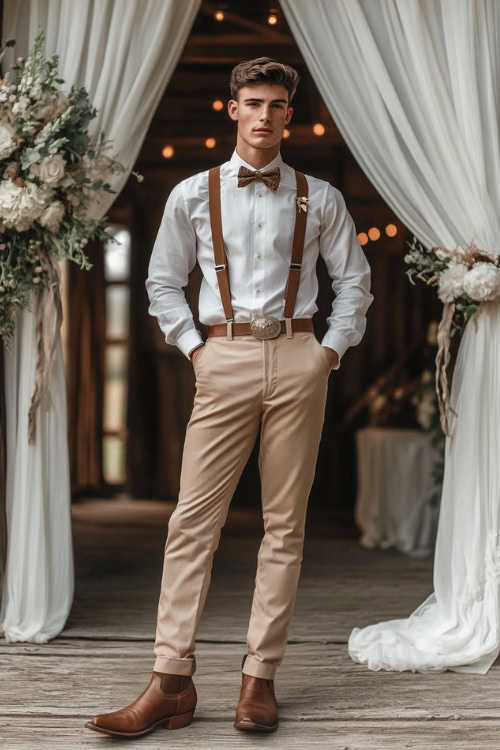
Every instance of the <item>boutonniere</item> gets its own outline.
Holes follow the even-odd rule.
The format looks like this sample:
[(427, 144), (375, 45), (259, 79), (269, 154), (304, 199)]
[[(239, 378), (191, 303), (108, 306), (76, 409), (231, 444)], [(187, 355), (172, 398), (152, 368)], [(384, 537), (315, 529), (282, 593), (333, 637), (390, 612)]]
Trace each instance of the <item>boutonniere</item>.
[(307, 212), (309, 198), (304, 196), (298, 196), (296, 200), (297, 205), (299, 210), (304, 210), (304, 212)]

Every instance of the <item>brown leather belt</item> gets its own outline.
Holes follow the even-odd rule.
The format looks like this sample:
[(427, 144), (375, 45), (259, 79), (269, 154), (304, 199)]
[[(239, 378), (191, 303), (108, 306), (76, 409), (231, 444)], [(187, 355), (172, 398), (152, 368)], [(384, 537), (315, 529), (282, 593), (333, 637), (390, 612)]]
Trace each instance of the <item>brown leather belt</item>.
[[(291, 321), (292, 327), (292, 331), (314, 331), (312, 320), (311, 318), (292, 318)], [(227, 336), (227, 323), (208, 325), (208, 337), (219, 336)], [(243, 323), (233, 322), (232, 327), (233, 335), (253, 335), (250, 329), (250, 323)], [(285, 320), (281, 320), (281, 333), (286, 333)]]

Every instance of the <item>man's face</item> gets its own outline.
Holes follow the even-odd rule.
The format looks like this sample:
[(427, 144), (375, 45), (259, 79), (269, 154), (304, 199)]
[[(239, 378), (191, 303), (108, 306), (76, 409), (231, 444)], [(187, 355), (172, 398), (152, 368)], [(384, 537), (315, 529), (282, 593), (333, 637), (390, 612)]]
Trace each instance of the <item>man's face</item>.
[(230, 100), (228, 104), (228, 111), (231, 118), (238, 121), (238, 135), (249, 145), (255, 148), (268, 148), (273, 146), (281, 140), (285, 126), (289, 123), (294, 109), (288, 106), (288, 92), (284, 86), (276, 84), (252, 84), (239, 89), (237, 100)]

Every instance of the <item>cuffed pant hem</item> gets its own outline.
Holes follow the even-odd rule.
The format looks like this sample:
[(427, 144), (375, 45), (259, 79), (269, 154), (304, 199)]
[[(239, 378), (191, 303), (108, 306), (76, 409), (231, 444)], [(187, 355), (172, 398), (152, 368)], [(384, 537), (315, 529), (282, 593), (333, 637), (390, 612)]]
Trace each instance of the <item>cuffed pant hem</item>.
[(181, 659), (166, 657), (156, 657), (155, 663), (152, 671), (154, 671), (185, 676), (192, 676), (196, 670), (196, 662), (195, 658)]
[(256, 677), (266, 679), (274, 679), (277, 670), (277, 666), (273, 664), (262, 662), (251, 656), (246, 656), (242, 670), (243, 673)]

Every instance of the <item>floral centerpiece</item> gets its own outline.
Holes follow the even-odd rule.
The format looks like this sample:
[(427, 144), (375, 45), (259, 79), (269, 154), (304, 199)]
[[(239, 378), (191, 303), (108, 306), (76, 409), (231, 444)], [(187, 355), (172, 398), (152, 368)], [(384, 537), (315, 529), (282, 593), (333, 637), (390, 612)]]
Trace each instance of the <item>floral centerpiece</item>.
[[(89, 241), (110, 236), (105, 231), (106, 218), (98, 220), (91, 217), (91, 209), (105, 193), (114, 193), (108, 180), (112, 174), (128, 172), (128, 168), (108, 154), (112, 144), (101, 134), (93, 144), (88, 131), (89, 123), (97, 116), (84, 87), (72, 87), (67, 94), (58, 87), (65, 82), (57, 77), (58, 55), (45, 59), (44, 34), (40, 31), (35, 40), (33, 50), (27, 59), (17, 58), (0, 81), (0, 334), (8, 347), (15, 327), (16, 311), (30, 308), (35, 290), (38, 355), (35, 389), (30, 410), (29, 440), (33, 442), (35, 435), (35, 412), (48, 379), (62, 316), (61, 310), (58, 260), (67, 259), (76, 263), (83, 269), (92, 268), (83, 250)], [(0, 50), (0, 61), (8, 48), (15, 45), (15, 40), (8, 40)]]
[(467, 322), (479, 314), (481, 303), (500, 299), (500, 257), (492, 255), (471, 243), (463, 250), (457, 248), (449, 249), (439, 247), (425, 248), (414, 238), (410, 246), (410, 251), (405, 257), (405, 261), (409, 266), (407, 273), (411, 282), (416, 278), (438, 288), (438, 296), (444, 304), (443, 316), (438, 331), (438, 351), (436, 359), (436, 385), (442, 428), (445, 434), (449, 434), (449, 414), (450, 408), (447, 369), (450, 359), (450, 339), (458, 332), (462, 332)]

